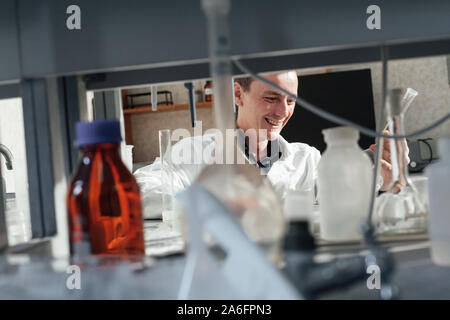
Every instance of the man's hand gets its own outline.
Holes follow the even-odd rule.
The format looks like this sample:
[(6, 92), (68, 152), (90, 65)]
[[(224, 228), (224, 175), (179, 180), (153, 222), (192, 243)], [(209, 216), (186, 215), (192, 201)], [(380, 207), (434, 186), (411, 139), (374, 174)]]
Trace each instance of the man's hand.
[[(389, 143), (389, 139), (383, 139), (383, 146), (381, 152), (382, 152), (381, 161), (381, 168), (380, 173), (383, 179), (383, 184), (380, 190), (383, 191), (388, 191), (390, 185), (392, 181), (392, 168), (391, 153)], [(406, 142), (406, 138), (401, 140), (396, 140), (397, 149), (405, 147), (405, 152), (406, 164), (410, 163), (409, 153), (409, 149)], [(398, 192), (402, 186), (406, 186), (406, 180), (402, 173), (402, 168), (403, 164), (400, 164), (400, 176), (399, 180), (393, 188), (393, 192)], [(375, 153), (376, 144), (372, 144), (368, 149)], [(388, 130), (384, 130), (382, 134), (388, 135), (390, 134)]]

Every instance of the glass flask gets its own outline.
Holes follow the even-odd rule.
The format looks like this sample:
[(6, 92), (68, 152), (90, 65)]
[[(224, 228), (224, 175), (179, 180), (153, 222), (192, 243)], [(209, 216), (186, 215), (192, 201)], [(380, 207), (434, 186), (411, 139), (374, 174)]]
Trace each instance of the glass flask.
[(114, 120), (105, 120), (90, 122), (77, 122), (77, 143), (82, 152), (81, 160), (70, 185), (67, 195), (67, 204), (69, 219), (71, 256), (81, 257), (91, 255), (120, 256), (145, 255), (143, 232), (142, 210), (139, 187), (134, 177), (122, 161), (119, 154), (119, 147), (121, 139), (119, 122)]
[[(420, 194), (417, 188), (409, 176), (407, 162), (407, 143), (405, 139), (389, 139), (389, 145), (392, 167), (392, 179), (387, 191), (379, 196), (376, 200), (377, 226), (378, 224), (377, 232), (386, 235), (423, 233), (427, 231), (427, 209), (425, 199), (425, 195)], [(404, 112), (412, 101), (405, 98), (409, 94), (402, 89), (393, 89), (389, 91), (388, 100), (386, 104), (387, 122), (387, 128), (392, 134), (399, 135), (405, 135), (404, 124)], [(383, 139), (380, 139), (380, 144), (383, 145)]]

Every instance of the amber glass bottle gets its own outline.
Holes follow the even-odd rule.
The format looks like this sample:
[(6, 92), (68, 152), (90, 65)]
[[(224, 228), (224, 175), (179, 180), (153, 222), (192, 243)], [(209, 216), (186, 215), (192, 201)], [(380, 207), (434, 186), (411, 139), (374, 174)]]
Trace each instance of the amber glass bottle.
[(207, 81), (204, 87), (205, 101), (206, 102), (212, 102), (213, 100), (213, 94), (212, 83), (211, 81)]
[(77, 122), (77, 144), (83, 153), (77, 170), (74, 175), (67, 194), (67, 204), (69, 219), (71, 256), (93, 255), (112, 255), (116, 256), (141, 255), (145, 254), (143, 234), (142, 209), (139, 188), (134, 177), (122, 161), (119, 154), (119, 144), (121, 139), (119, 122), (114, 120), (105, 120), (90, 122)]

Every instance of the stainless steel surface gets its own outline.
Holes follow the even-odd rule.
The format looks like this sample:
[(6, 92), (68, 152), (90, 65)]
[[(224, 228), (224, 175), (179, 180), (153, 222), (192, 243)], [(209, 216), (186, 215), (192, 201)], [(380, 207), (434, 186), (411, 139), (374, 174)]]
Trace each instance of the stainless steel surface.
[[(5, 81), (16, 80), (20, 78), (20, 64), (19, 35), (16, 11), (16, 7), (17, 1), (13, 0), (2, 0), (0, 3), (0, 76), (0, 82)], [(0, 98), (2, 98), (1, 89), (0, 90)]]
[[(193, 3), (180, 0), (173, 0), (155, 3), (139, 0), (110, 2), (106, 7), (102, 1), (81, 0), (77, 2), (81, 10), (81, 30), (68, 30), (65, 25), (66, 9), (72, 3), (68, 0), (56, 1), (49, 0), (23, 1), (6, 0), (1, 5), (0, 43), (4, 44), (0, 50), (1, 77), (0, 81), (9, 81), (27, 77), (39, 77), (51, 75), (67, 75), (148, 68), (179, 67), (191, 64), (207, 63), (206, 25), (199, 1)], [(327, 63), (321, 55), (331, 51), (337, 59), (346, 59), (347, 63), (369, 58), (378, 59), (378, 46), (383, 42), (390, 44), (403, 44), (418, 41), (419, 45), (399, 50), (404, 57), (414, 55), (444, 54), (450, 51), (448, 42), (425, 44), (429, 40), (448, 39), (450, 35), (450, 23), (446, 13), (450, 11), (450, 3), (438, 0), (420, 1), (378, 1), (382, 14), (382, 30), (369, 30), (366, 26), (368, 4), (353, 0), (343, 3), (330, 0), (313, 1), (263, 0), (256, 6), (251, 2), (233, 0), (231, 7), (231, 36), (233, 43), (232, 55), (245, 58), (275, 58), (275, 62), (302, 53), (306, 54), (302, 60), (322, 64)], [(354, 54), (340, 54), (338, 49), (356, 49), (370, 48)], [(271, 65), (272, 70), (278, 69), (283, 64), (271, 64), (267, 60), (264, 65)], [(132, 47), (134, 54), (123, 54)], [(396, 55), (394, 48), (391, 57), (395, 59)], [(191, 80), (199, 77), (193, 73)], [(278, 23), (266, 23), (275, 19)], [(254, 65), (248, 65), (258, 72)]]
[[(176, 299), (185, 263), (185, 256), (173, 256), (147, 261), (146, 265), (132, 264), (119, 265), (115, 267), (102, 267), (88, 264), (86, 268), (81, 270), (81, 290), (68, 290), (65, 285), (69, 275), (65, 272), (69, 262), (65, 260), (58, 260), (30, 255), (18, 254), (0, 257), (0, 299), (156, 299)], [(397, 269), (394, 275), (394, 281), (400, 290), (400, 299), (450, 299), (450, 268), (438, 267), (431, 263), (427, 241), (412, 241), (404, 244), (392, 244), (388, 245), (393, 253)], [(379, 299), (379, 290), (368, 290), (365, 280), (323, 295), (317, 298), (324, 299)], [(329, 252), (335, 256), (337, 252), (347, 256), (360, 254), (361, 250), (340, 246)], [(294, 261), (298, 256), (298, 252), (286, 252), (287, 261)]]
[(21, 81), (24, 126), (26, 150), (28, 185), (28, 189), (30, 205), (30, 212), (32, 231), (32, 238), (38, 238), (48, 236), (52, 236), (56, 234), (55, 202), (54, 199), (54, 178), (52, 152), (52, 145), (49, 118), (49, 105), (57, 92), (48, 90), (48, 85), (45, 79), (32, 79)]

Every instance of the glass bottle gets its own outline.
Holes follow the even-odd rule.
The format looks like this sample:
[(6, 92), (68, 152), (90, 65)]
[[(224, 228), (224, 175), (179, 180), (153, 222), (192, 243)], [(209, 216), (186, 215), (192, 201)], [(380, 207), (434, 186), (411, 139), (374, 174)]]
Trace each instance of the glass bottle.
[(335, 128), (322, 130), (327, 146), (318, 165), (318, 197), (320, 212), (320, 233), (322, 239), (332, 241), (349, 241), (362, 239), (362, 235), (359, 230), (360, 225), (366, 217), (369, 209), (371, 184), (372, 184), (372, 165), (369, 158), (358, 145), (359, 134), (357, 130), (347, 127), (339, 127)]
[(207, 81), (204, 87), (205, 101), (206, 102), (212, 102), (213, 92), (212, 86), (212, 82), (211, 81)]
[(139, 188), (134, 177), (122, 161), (119, 155), (119, 147), (121, 139), (119, 122), (114, 120), (103, 120), (91, 122), (79, 122), (76, 127), (77, 137), (77, 143), (83, 154), (77, 170), (74, 175), (67, 194), (67, 205), (69, 217), (69, 223), (71, 255), (80, 257), (92, 254), (97, 255), (112, 256), (145, 255), (143, 232), (142, 209)]

